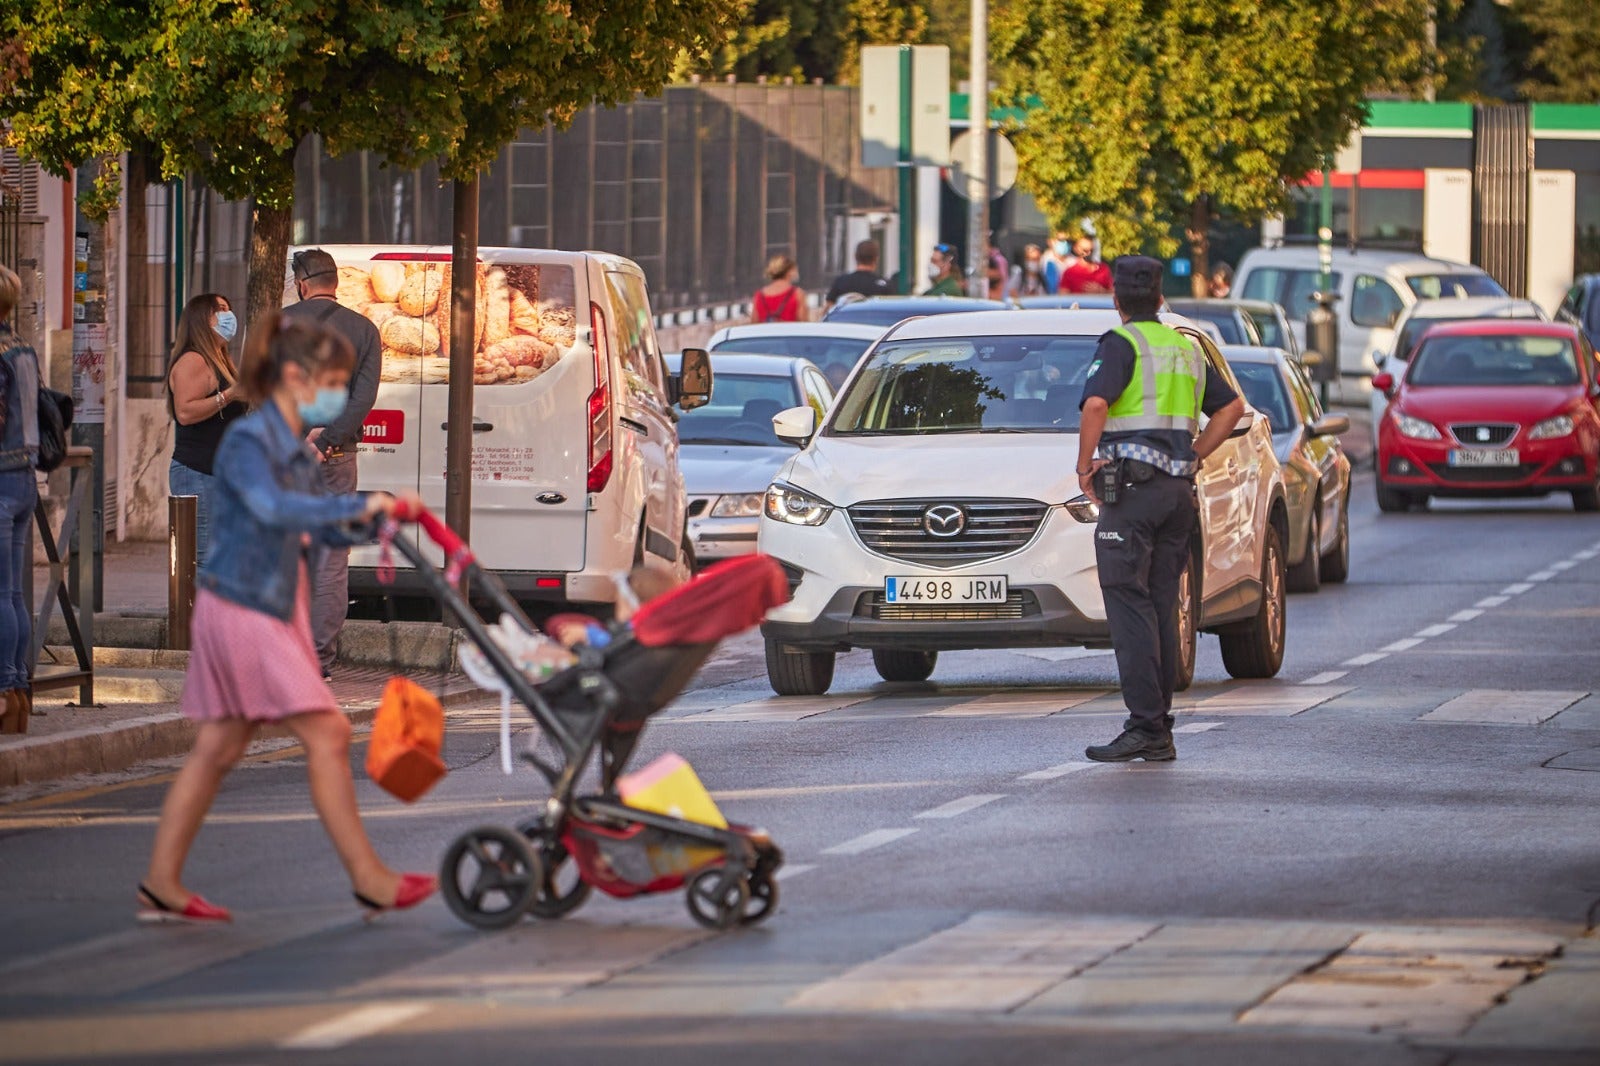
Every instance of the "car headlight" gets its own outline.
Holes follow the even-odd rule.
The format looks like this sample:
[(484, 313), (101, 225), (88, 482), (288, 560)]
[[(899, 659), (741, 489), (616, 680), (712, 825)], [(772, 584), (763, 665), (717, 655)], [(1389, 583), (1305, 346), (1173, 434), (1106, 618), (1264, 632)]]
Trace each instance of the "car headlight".
[(768, 518), (794, 525), (817, 526), (826, 521), (833, 509), (832, 505), (814, 495), (782, 482), (776, 482), (767, 489), (764, 499), (764, 512)]
[(1441, 440), (1442, 436), (1438, 429), (1428, 421), (1403, 414), (1396, 414), (1396, 424), (1401, 435), (1409, 438), (1423, 440)]
[(1560, 438), (1570, 435), (1573, 431), (1574, 425), (1572, 417), (1568, 415), (1559, 415), (1541, 421), (1534, 425), (1527, 436), (1531, 440), (1540, 440)]
[(1097, 522), (1100, 514), (1099, 506), (1086, 495), (1080, 495), (1064, 504), (1067, 513), (1078, 522), (1086, 524), (1092, 524)]
[(710, 517), (756, 517), (762, 513), (764, 493), (750, 493), (720, 496), (710, 510)]

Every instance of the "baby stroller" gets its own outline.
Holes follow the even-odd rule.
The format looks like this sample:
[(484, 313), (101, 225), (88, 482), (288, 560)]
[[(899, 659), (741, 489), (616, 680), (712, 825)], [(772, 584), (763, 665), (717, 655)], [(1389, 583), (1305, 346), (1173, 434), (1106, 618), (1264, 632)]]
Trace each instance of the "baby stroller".
[[(575, 664), (536, 683), (517, 667), (467, 598), (474, 589), (530, 633), (536, 629), (497, 578), (480, 568), (466, 544), (434, 515), (424, 511), (396, 517), (417, 522), (444, 553), (445, 565), (438, 569), (390, 522), (381, 536), (411, 562), (434, 595), (457, 616), (469, 639), (560, 752), (557, 761), (547, 762), (531, 751), (523, 755), (550, 783), (551, 792), (542, 809), (512, 828), (490, 825), (465, 831), (449, 847), (442, 862), (441, 891), (454, 914), (483, 930), (510, 927), (527, 914), (554, 920), (575, 911), (596, 888), (618, 899), (685, 889), (688, 910), (698, 924), (719, 929), (762, 922), (779, 901), (775, 873), (784, 859), (764, 831), (736, 824), (721, 828), (626, 806), (614, 789), (648, 719), (677, 697), (721, 639), (757, 625), (769, 609), (788, 600), (788, 584), (779, 566), (767, 556), (746, 556), (714, 566), (686, 584), (643, 605), (629, 622), (613, 626), (605, 647), (577, 646)], [(598, 750), (601, 793), (575, 797), (577, 779)]]

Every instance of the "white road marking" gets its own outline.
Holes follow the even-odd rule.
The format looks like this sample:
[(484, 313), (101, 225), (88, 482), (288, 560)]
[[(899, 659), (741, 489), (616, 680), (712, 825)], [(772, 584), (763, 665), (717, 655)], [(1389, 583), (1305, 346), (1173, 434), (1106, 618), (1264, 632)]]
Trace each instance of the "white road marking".
[(1084, 762), (1074, 762), (1054, 766), (1024, 774), (1019, 777), (1018, 781), (1038, 781), (1053, 780), (1075, 772), (1091, 769), (1095, 764)]
[[(1472, 608), (1474, 609), (1465, 609), (1456, 613), (1449, 617), (1448, 621), (1455, 623), (1469, 622), (1481, 616), (1485, 612), (1480, 609)], [(1505, 598), (1495, 597), (1503, 602)]]
[(325, 1050), (339, 1048), (402, 1023), (431, 1009), (431, 1005), (426, 1003), (381, 1003), (358, 1008), (307, 1028), (280, 1042), (277, 1047), (287, 1050)]
[(1429, 626), (1420, 630), (1414, 635), (1418, 638), (1431, 638), (1441, 636), (1453, 630), (1457, 625), (1450, 623), (1442, 623)]
[(953, 818), (998, 800), (1006, 798), (1005, 794), (974, 794), (959, 798), (937, 807), (917, 813), (913, 817), (919, 819), (944, 819)]
[(1271, 683), (1241, 685), (1193, 703), (1174, 704), (1174, 714), (1209, 716), (1293, 716), (1350, 691), (1348, 687), (1295, 685)]
[(1218, 722), (1195, 722), (1174, 726), (1172, 732), (1177, 733), (1197, 733), (1207, 731), (1221, 726), (1224, 723)]
[(1509, 596), (1518, 595), (1526, 592), (1535, 587), (1530, 583), (1515, 583), (1507, 586), (1501, 590), (1501, 594)]
[(1548, 580), (1556, 576), (1554, 570), (1546, 569), (1527, 576), (1527, 581), (1532, 582), (1540, 582)]
[(1560, 572), (1569, 570), (1579, 565), (1576, 561), (1568, 559), (1555, 562), (1550, 565), (1549, 569)]
[(778, 882), (786, 882), (793, 878), (816, 868), (816, 864), (805, 864), (787, 864), (779, 868), (773, 876)]
[(1348, 671), (1325, 671), (1305, 680), (1301, 684), (1312, 686), (1330, 683), (1338, 680), (1347, 675)]
[(1600, 550), (1592, 548), (1576, 553), (1572, 558), (1585, 561), (1593, 559), (1600, 554)]
[(993, 693), (924, 713), (921, 717), (969, 717), (976, 716), (1009, 717), (1045, 717), (1092, 701), (1112, 691), (1097, 689), (1048, 693), (1036, 691), (1004, 692)]
[(1415, 647), (1424, 642), (1424, 638), (1418, 637), (1412, 637), (1399, 640), (1383, 647), (1381, 651), (1388, 653), (1402, 652)]
[(1534, 725), (1549, 719), (1586, 696), (1586, 692), (1538, 690), (1507, 690), (1479, 689), (1466, 692), (1421, 716), (1421, 721), (1493, 724), (1513, 724)]
[(1354, 657), (1340, 664), (1349, 667), (1358, 667), (1372, 664), (1381, 660), (1387, 657), (1387, 653), (1377, 652), (1372, 653), (1365, 653)]
[(823, 850), (822, 854), (835, 855), (857, 855), (904, 838), (917, 832), (917, 828), (898, 828), (874, 830), (845, 842)]
[(1048, 648), (1012, 649), (1010, 653), (1051, 662), (1060, 662), (1113, 654), (1113, 649), (1094, 649), (1077, 647), (1075, 648)]
[(1483, 598), (1474, 605), (1477, 608), (1487, 609), (1499, 606), (1509, 601), (1511, 597), (1503, 595), (1496, 595)]

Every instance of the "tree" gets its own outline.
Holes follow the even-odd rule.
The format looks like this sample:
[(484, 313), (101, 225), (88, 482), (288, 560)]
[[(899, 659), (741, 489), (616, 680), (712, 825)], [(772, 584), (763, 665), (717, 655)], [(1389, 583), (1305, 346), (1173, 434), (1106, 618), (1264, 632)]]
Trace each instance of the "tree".
[(1520, 21), (1531, 38), (1522, 90), (1530, 100), (1600, 103), (1600, 24), (1600, 7), (1591, 0), (1517, 0), (1510, 17)]
[(733, 34), (724, 46), (704, 54), (685, 56), (679, 72), (714, 76), (733, 75), (742, 80), (753, 80), (760, 76), (849, 83), (857, 77), (861, 45), (907, 43), (919, 40), (927, 22), (924, 0), (752, 0)]
[(11, 123), (10, 144), (60, 174), (86, 159), (146, 150), (166, 178), (193, 170), (223, 197), (254, 200), (255, 213), (249, 306), (251, 316), (279, 302), (293, 204), (295, 152), (308, 136), (319, 133), (331, 155), (368, 148), (403, 166), (438, 158), (446, 178), (475, 174), (523, 127), (565, 122), (590, 101), (611, 104), (663, 86), (681, 49), (704, 53), (718, 46), (744, 6), (742, 0), (397, 0), (378, 5), (352, 0), (264, 0), (249, 6), (226, 0), (19, 0), (0, 17), (0, 38), (21, 39), (27, 52), (11, 94), (0, 105)]
[(1220, 209), (1250, 221), (1283, 208), (1290, 187), (1315, 170), (1359, 128), (1366, 114), (1365, 95), (1376, 86), (1433, 76), (1433, 59), (1423, 33), (1433, 5), (1425, 0), (1291, 0), (1267, 5), (1248, 0), (1219, 0), (1206, 4), (1169, 4), (1161, 0), (1036, 0), (1005, 5), (992, 22), (992, 44), (1003, 103), (1021, 106), (1030, 94), (1041, 101), (1015, 133), (1023, 183), (1056, 225), (1090, 216), (1107, 251), (1118, 254), (1146, 247), (1168, 256), (1177, 248), (1170, 229), (1185, 221), (1198, 287), (1208, 270), (1209, 219)]

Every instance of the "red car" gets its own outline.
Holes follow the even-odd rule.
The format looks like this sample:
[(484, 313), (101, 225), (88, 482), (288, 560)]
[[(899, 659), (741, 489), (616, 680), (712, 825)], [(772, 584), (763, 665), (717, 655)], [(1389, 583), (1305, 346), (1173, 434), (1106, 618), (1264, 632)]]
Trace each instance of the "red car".
[(1600, 511), (1600, 415), (1597, 411), (1596, 355), (1588, 340), (1572, 325), (1515, 320), (1477, 320), (1438, 325), (1424, 335), (1398, 384), (1388, 372), (1375, 375), (1372, 384), (1392, 397), (1379, 426), (1376, 483), (1379, 508), (1387, 513), (1425, 506), (1429, 496), (1541, 496), (1556, 491), (1570, 492), (1576, 511)]

